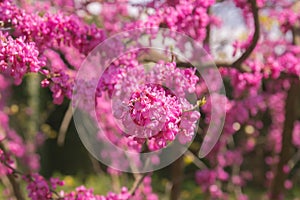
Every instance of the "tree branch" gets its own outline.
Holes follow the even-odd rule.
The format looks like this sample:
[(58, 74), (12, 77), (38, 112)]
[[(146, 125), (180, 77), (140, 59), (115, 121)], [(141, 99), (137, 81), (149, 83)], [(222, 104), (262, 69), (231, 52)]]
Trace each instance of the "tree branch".
[(136, 179), (130, 191), (130, 193), (133, 197), (136, 191), (142, 183), (146, 176), (150, 174), (148, 173), (144, 173), (143, 175), (139, 175), (141, 176), (137, 178)]
[[(246, 50), (237, 60), (232, 63), (225, 63), (219, 62), (221, 63), (216, 63), (217, 67), (235, 68), (240, 71), (243, 72), (249, 72), (248, 68), (242, 65), (245, 60), (249, 57), (255, 48), (259, 40), (260, 32), (259, 11), (258, 7), (257, 6), (256, 0), (248, 0), (251, 6), (252, 13), (254, 22), (254, 32), (252, 40), (249, 46)], [(151, 62), (156, 62), (159, 60), (169, 61), (168, 60), (167, 58), (162, 56), (156, 52), (151, 52), (150, 55), (143, 56), (138, 60), (142, 61), (140, 60)], [(184, 62), (177, 62), (178, 67), (193, 67), (191, 64)], [(209, 39), (209, 27), (207, 30), (207, 34), (208, 34), (204, 42), (208, 43)], [(212, 64), (207, 64), (209, 65), (203, 67), (210, 67), (211, 65)]]
[(25, 199), (21, 191), (21, 189), (19, 183), (16, 181), (14, 176), (12, 175), (7, 175), (8, 178), (10, 183), (11, 183), (12, 188), (15, 196), (17, 198), (15, 199), (21, 200), (25, 200)]
[[(242, 65), (245, 60), (249, 57), (255, 48), (259, 40), (260, 32), (259, 14), (259, 10), (257, 6), (256, 0), (248, 0), (251, 5), (252, 12), (254, 23), (254, 32), (252, 40), (249, 46), (246, 50), (237, 60), (232, 63), (221, 63), (223, 62), (216, 63), (209, 63), (203, 66), (200, 67), (203, 68), (208, 68), (215, 65), (219, 68), (221, 67), (230, 68), (234, 68), (242, 72), (250, 72), (249, 68), (246, 67)], [(143, 56), (138, 60), (140, 61), (142, 60), (148, 62), (158, 62), (159, 60), (163, 60), (167, 62), (169, 61), (167, 57), (162, 56), (156, 52), (152, 52), (147, 55)], [(190, 67), (194, 67), (193, 65), (187, 62), (184, 62), (178, 61), (177, 64), (178, 67), (185, 67), (183, 68)], [(209, 27), (207, 30), (207, 34), (208, 34), (204, 42), (208, 43), (209, 39)]]
[(64, 145), (67, 132), (67, 130), (69, 126), (73, 115), (72, 111), (72, 107), (71, 103), (70, 103), (67, 110), (65, 114), (59, 130), (57, 139), (57, 143), (59, 146), (63, 146)]
[(60, 56), (60, 58), (69, 69), (73, 69), (74, 71), (75, 68), (68, 60), (62, 51), (61, 51), (57, 49), (51, 49), (54, 51)]
[[(19, 200), (25, 200), (19, 183), (16, 179), (17, 174), (18, 175), (22, 175), (22, 173), (18, 171), (8, 164), (4, 160), (0, 162), (3, 164), (3, 165), (11, 170), (12, 170), (12, 174), (7, 174), (7, 177), (10, 183), (15, 197)], [(7, 156), (6, 150), (5, 149), (3, 145), (3, 144), (0, 143), (0, 148), (3, 152), (5, 157)]]
[(284, 190), (284, 182), (286, 178), (287, 175), (283, 172), (283, 167), (289, 163), (287, 162), (291, 159), (292, 153), (292, 135), (293, 131), (294, 123), (296, 119), (296, 109), (297, 98), (295, 98), (299, 92), (300, 90), (300, 83), (298, 80), (297, 83), (292, 83), (291, 87), (288, 92), (287, 97), (285, 109), (285, 117), (284, 126), (282, 134), (282, 144), (281, 151), (279, 155), (280, 159), (276, 169), (275, 176), (272, 182), (270, 194), (270, 199), (275, 200), (279, 200)]
[(251, 44), (249, 46), (246, 50), (236, 61), (231, 64), (225, 63), (218, 63), (217, 66), (220, 67), (232, 67), (237, 69), (243, 72), (248, 71), (250, 70), (242, 65), (245, 60), (249, 57), (255, 48), (258, 42), (260, 33), (260, 29), (259, 16), (258, 12), (259, 10), (257, 6), (256, 0), (249, 0), (249, 2), (251, 5), (252, 13), (254, 21), (254, 27), (255, 29)]

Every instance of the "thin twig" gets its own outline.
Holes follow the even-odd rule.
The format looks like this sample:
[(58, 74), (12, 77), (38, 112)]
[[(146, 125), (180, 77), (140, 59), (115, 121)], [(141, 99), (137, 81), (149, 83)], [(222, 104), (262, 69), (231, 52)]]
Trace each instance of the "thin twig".
[(130, 193), (133, 197), (136, 191), (139, 187), (143, 181), (146, 176), (150, 174), (148, 173), (144, 173), (144, 174), (140, 176), (140, 177), (136, 179), (129, 193)]
[(57, 140), (57, 144), (60, 146), (63, 146), (64, 144), (67, 131), (68, 128), (72, 118), (72, 108), (71, 103), (70, 103), (68, 108), (66, 112), (60, 127)]
[(62, 51), (55, 49), (51, 49), (54, 51), (60, 56), (60, 58), (69, 69), (73, 69), (74, 71), (75, 68), (68, 60)]
[[(25, 200), (25, 199), (22, 192), (20, 185), (16, 179), (18, 175), (19, 176), (21, 177), (25, 175), (24, 174), (23, 172), (19, 171), (11, 166), (7, 163), (6, 164), (5, 160), (1, 160), (1, 163), (12, 171), (12, 174), (8, 174), (7, 177), (12, 187), (14, 194), (16, 198), (16, 199), (21, 200)], [(59, 193), (54, 190), (50, 188), (50, 191), (58, 198), (52, 198), (55, 199), (60, 200), (64, 199), (59, 195)], [(7, 155), (6, 151), (3, 145), (3, 144), (0, 143), (0, 148), (3, 152), (5, 157)], [(29, 177), (31, 181), (36, 181), (29, 175), (26, 176)]]
[(13, 194), (13, 190), (12, 185), (8, 178), (9, 177), (3, 176), (0, 180), (2, 184), (9, 192), (9, 194), (5, 195), (8, 197), (12, 200), (17, 200), (19, 199), (16, 199), (15, 195)]
[[(21, 200), (25, 200), (24, 196), (23, 196), (19, 183), (14, 179), (16, 178), (15, 176), (16, 174), (21, 175), (22, 175), (22, 173), (18, 171), (11, 166), (5, 162), (5, 158), (3, 161), (1, 161), (2, 164), (11, 170), (12, 170), (12, 174), (8, 174), (7, 177), (12, 187), (14, 195), (15, 195), (16, 199)], [(5, 157), (7, 156), (6, 150), (5, 149), (3, 145), (3, 144), (0, 143), (0, 148), (3, 152)]]
[(200, 169), (207, 169), (208, 167), (196, 156), (189, 150), (187, 150), (184, 154), (186, 157), (191, 158), (192, 162)]
[(94, 171), (98, 174), (103, 174), (103, 170), (101, 168), (99, 164), (99, 161), (94, 158), (90, 153), (89, 155), (88, 155), (91, 161)]
[(289, 160), (288, 165), (290, 167), (291, 171), (293, 170), (296, 165), (300, 160), (300, 149), (298, 149), (296, 154), (294, 154), (294, 156)]

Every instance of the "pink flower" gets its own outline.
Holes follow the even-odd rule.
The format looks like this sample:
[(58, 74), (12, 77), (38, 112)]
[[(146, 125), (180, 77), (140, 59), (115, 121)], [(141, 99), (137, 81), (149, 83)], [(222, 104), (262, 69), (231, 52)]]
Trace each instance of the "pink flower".
[(29, 72), (37, 72), (46, 64), (39, 56), (39, 52), (33, 42), (28, 42), (30, 43), (25, 42), (25, 37), (21, 37), (14, 39), (6, 34), (3, 34), (0, 30), (0, 72), (7, 74), (13, 78), (16, 84), (20, 84), (22, 81), (24, 75)]
[(217, 177), (216, 171), (215, 173), (213, 170), (204, 169), (206, 170), (200, 170), (196, 172), (196, 181), (203, 189), (204, 190), (208, 190), (211, 184), (212, 185), (214, 183)]
[(153, 84), (147, 84), (138, 91), (133, 93), (128, 103), (128, 112), (125, 113), (122, 119), (124, 127), (129, 131), (127, 132), (138, 138), (147, 138), (151, 141), (149, 145), (150, 150), (156, 150), (164, 147), (167, 143), (167, 141), (171, 141), (175, 139), (175, 137), (179, 131), (179, 128), (181, 119), (182, 111), (180, 103), (176, 96), (169, 91), (163, 88), (162, 86)]
[(38, 174), (31, 174), (33, 175), (23, 176), (23, 178), (28, 184), (26, 188), (28, 192), (28, 197), (32, 199), (32, 200), (51, 199), (52, 199), (52, 193), (48, 184), (44, 178)]

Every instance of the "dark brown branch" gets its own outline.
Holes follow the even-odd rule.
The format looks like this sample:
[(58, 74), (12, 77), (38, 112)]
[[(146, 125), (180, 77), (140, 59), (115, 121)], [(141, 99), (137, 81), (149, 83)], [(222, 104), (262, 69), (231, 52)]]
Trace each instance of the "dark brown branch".
[(292, 83), (291, 87), (288, 92), (286, 101), (285, 112), (285, 118), (282, 136), (282, 144), (281, 151), (279, 155), (280, 159), (276, 169), (275, 176), (272, 182), (270, 194), (270, 199), (275, 200), (279, 200), (284, 190), (284, 182), (286, 178), (287, 175), (284, 173), (283, 169), (285, 165), (287, 165), (292, 156), (292, 135), (293, 131), (294, 123), (296, 119), (296, 112), (297, 94), (299, 93), (300, 89), (300, 83), (298, 80), (297, 83)]
[[(209, 47), (210, 42), (211, 28), (210, 24), (209, 23), (206, 27), (206, 36), (204, 42), (203, 40), (204, 45), (208, 45)], [(211, 7), (210, 6), (207, 10), (207, 14), (210, 15), (211, 11)]]
[[(18, 175), (22, 175), (22, 173), (18, 171), (8, 164), (7, 164), (4, 159), (1, 163), (8, 168), (12, 170), (12, 174), (8, 174), (7, 177), (10, 183), (13, 190), (14, 196), (19, 200), (25, 200), (25, 199), (21, 190), (21, 189), (20, 185), (16, 179), (17, 174)], [(7, 156), (7, 154), (3, 144), (0, 143), (0, 148), (3, 152), (5, 157)]]
[(69, 69), (73, 69), (74, 71), (75, 68), (68, 60), (64, 54), (64, 53), (59, 50), (55, 49), (51, 49), (54, 51), (60, 56), (60, 58), (63, 62)]
[(300, 35), (300, 27), (294, 27), (292, 30), (293, 36), (294, 34), (293, 40), (294, 41), (292, 41), (294, 45), (300, 45), (300, 36), (296, 36), (299, 35)]
[[(251, 5), (252, 12), (254, 23), (254, 28), (255, 28), (252, 40), (249, 46), (246, 50), (237, 60), (232, 63), (223, 63), (221, 62), (217, 63), (209, 63), (204, 66), (201, 66), (201, 68), (208, 68), (214, 66), (214, 64), (218, 67), (235, 68), (242, 72), (249, 72), (248, 68), (242, 65), (245, 60), (249, 57), (255, 48), (259, 40), (260, 31), (259, 14), (259, 10), (256, 3), (256, 0), (248, 0)], [(151, 55), (147, 55), (140, 58), (139, 60), (142, 60), (146, 62), (156, 62), (159, 60), (163, 60), (167, 62), (169, 60), (163, 56), (162, 56), (156, 52), (152, 52)], [(185, 68), (190, 67), (194, 67), (193, 65), (187, 62), (182, 62), (178, 61), (177, 64), (178, 67), (183, 67)], [(209, 39), (209, 27), (207, 30), (207, 34), (208, 34), (204, 42), (208, 43)]]
[(245, 71), (249, 71), (249, 69), (248, 69), (243, 66), (242, 65), (245, 60), (249, 57), (255, 48), (258, 42), (260, 33), (259, 14), (258, 12), (259, 10), (256, 3), (256, 0), (249, 0), (249, 2), (251, 5), (252, 13), (254, 21), (254, 28), (255, 28), (253, 37), (251, 43), (244, 53), (234, 62), (232, 64), (224, 63), (218, 63), (217, 66), (220, 67), (232, 67), (244, 72)]
[[(23, 195), (21, 187), (18, 181), (17, 180), (18, 177), (24, 176), (24, 173), (14, 168), (7, 163), (6, 164), (5, 159), (0, 162), (6, 167), (9, 168), (12, 172), (13, 173), (9, 174), (6, 175), (11, 185), (14, 195), (15, 196), (17, 200), (25, 200), (25, 198)], [(50, 188), (50, 190), (57, 198), (52, 197), (54, 198), (51, 199), (61, 200), (63, 199), (56, 191)], [(7, 156), (6, 149), (5, 149), (3, 144), (0, 143), (0, 148), (3, 152), (5, 157)], [(26, 175), (32, 180), (30, 181), (34, 181), (34, 180), (30, 175)]]
[[(216, 65), (218, 67), (235, 68), (242, 72), (250, 72), (249, 68), (246, 67), (242, 65), (244, 62), (251, 54), (255, 48), (259, 40), (260, 31), (259, 14), (259, 10), (257, 6), (256, 0), (248, 0), (251, 6), (254, 24), (254, 32), (252, 40), (249, 46), (246, 50), (237, 60), (232, 63), (224, 63), (220, 62), (216, 63), (207, 63), (203, 65), (201, 65), (201, 68), (209, 68)], [(146, 54), (143, 54), (139, 56), (139, 61), (156, 63), (161, 60), (169, 63), (170, 59), (155, 51), (156, 50), (152, 50)], [(177, 61), (177, 66), (180, 67), (186, 68), (190, 67), (194, 67), (191, 63), (185, 62)], [(208, 25), (206, 32), (207, 32), (207, 36), (204, 41), (205, 44), (209, 44), (210, 28)]]

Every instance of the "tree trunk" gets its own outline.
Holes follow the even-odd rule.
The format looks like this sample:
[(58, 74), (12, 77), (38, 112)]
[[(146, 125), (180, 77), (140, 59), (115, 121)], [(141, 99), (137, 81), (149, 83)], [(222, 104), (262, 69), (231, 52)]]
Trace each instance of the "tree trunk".
[(292, 139), (292, 135), (293, 131), (294, 123), (297, 117), (297, 105), (295, 104), (299, 103), (297, 99), (297, 96), (300, 91), (300, 83), (297, 79), (297, 82), (292, 83), (287, 95), (285, 110), (285, 118), (283, 131), (282, 136), (282, 144), (281, 151), (279, 155), (280, 159), (276, 170), (275, 176), (272, 183), (271, 188), (270, 195), (270, 199), (274, 200), (278, 200), (283, 198), (282, 197), (284, 190), (284, 182), (286, 179), (287, 173), (286, 175), (283, 171), (283, 167), (289, 163), (287, 162), (291, 159), (292, 155), (292, 146), (293, 148)]
[[(279, 153), (280, 158), (273, 181), (271, 187), (270, 195), (270, 199), (274, 200), (281, 199), (284, 192), (284, 182), (288, 176), (283, 171), (283, 166), (287, 165), (292, 156), (292, 140), (294, 124), (297, 119), (298, 115), (298, 110), (300, 106), (300, 82), (299, 78), (295, 78), (294, 82), (292, 82), (289, 90), (287, 96), (285, 108), (285, 118), (283, 131), (282, 136), (282, 148), (280, 154)], [(300, 27), (299, 23), (294, 26), (292, 30), (293, 34), (293, 44), (300, 46)], [(300, 2), (296, 2), (293, 7), (294, 12), (298, 12), (300, 9)]]
[(182, 156), (176, 160), (172, 165), (172, 173), (171, 171), (172, 179), (172, 187), (170, 196), (170, 200), (178, 200), (180, 199), (181, 187), (182, 182), (183, 178), (183, 173), (184, 167), (183, 156)]

